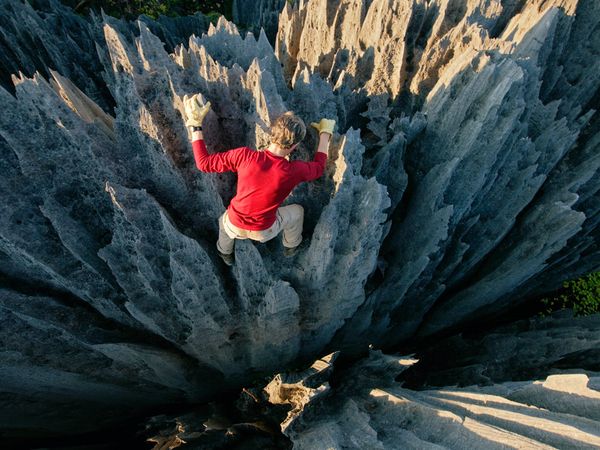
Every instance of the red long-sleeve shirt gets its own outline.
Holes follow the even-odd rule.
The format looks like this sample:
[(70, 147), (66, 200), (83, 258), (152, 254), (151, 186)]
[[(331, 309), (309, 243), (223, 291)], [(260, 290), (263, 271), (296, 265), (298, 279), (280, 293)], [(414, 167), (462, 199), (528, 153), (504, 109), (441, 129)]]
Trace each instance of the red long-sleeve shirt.
[(232, 224), (240, 228), (248, 230), (262, 230), (267, 229), (275, 222), (277, 209), (298, 183), (317, 179), (322, 175), (325, 167), (327, 156), (324, 152), (316, 152), (313, 162), (297, 161), (289, 161), (266, 150), (262, 151), (256, 151), (247, 147), (242, 147), (219, 153), (209, 155), (203, 140), (195, 140), (192, 144), (195, 161), (198, 169), (205, 172), (223, 172), (232, 171), (238, 173), (237, 191), (228, 208), (228, 216)]

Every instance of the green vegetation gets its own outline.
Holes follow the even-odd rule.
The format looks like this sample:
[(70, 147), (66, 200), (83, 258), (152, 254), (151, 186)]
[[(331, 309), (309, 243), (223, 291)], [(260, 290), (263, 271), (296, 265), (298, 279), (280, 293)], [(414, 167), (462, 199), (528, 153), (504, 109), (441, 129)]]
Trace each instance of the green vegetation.
[(209, 16), (211, 20), (216, 19), (221, 15), (231, 19), (232, 0), (226, 0), (222, 1), (216, 0), (60, 0), (65, 4), (71, 7), (76, 11), (80, 13), (86, 13), (90, 10), (99, 11), (103, 9), (105, 13), (117, 17), (124, 17), (130, 19), (134, 19), (143, 14), (156, 19), (159, 15), (174, 16), (180, 16), (191, 15), (199, 11)]
[(563, 289), (554, 296), (542, 299), (545, 310), (541, 313), (544, 315), (549, 314), (554, 311), (567, 308), (572, 309), (576, 315), (589, 315), (600, 312), (600, 272), (594, 272), (576, 280), (567, 281), (563, 283)]

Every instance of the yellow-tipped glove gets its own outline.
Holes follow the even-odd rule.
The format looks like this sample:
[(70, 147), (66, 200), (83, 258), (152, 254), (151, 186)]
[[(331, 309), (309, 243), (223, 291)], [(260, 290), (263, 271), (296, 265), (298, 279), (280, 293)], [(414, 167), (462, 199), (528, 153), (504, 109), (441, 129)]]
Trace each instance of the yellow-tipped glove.
[(316, 122), (311, 123), (311, 126), (315, 128), (320, 133), (318, 134), (324, 133), (328, 133), (332, 135), (333, 134), (333, 130), (335, 126), (335, 120), (322, 118), (319, 123), (314, 123)]
[(186, 117), (186, 121), (185, 125), (188, 127), (201, 127), (204, 119), (211, 107), (211, 103), (207, 102), (205, 105), (201, 105), (200, 94), (196, 94), (189, 97), (185, 95), (183, 100)]

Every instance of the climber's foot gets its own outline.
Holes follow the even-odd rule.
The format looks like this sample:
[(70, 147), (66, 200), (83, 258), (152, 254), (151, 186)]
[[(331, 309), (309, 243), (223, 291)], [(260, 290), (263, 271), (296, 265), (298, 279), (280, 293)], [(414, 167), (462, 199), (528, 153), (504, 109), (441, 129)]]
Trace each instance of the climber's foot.
[(284, 247), (283, 253), (285, 257), (290, 258), (294, 256), (298, 253), (299, 248), (304, 248), (308, 245), (306, 245), (306, 240), (303, 240), (302, 243), (295, 247)]
[(298, 248), (298, 246), (294, 247), (284, 247), (284, 249), (283, 253), (285, 257), (290, 258), (294, 256), (297, 252)]
[(234, 262), (234, 255), (233, 253), (229, 254), (225, 254), (218, 251), (218, 254), (227, 266), (232, 266)]
[(284, 245), (284, 249), (283, 253), (285, 257), (290, 258), (296, 255), (299, 251), (300, 249), (303, 253), (310, 245), (310, 239), (306, 238), (304, 238), (298, 246), (294, 247), (285, 247)]

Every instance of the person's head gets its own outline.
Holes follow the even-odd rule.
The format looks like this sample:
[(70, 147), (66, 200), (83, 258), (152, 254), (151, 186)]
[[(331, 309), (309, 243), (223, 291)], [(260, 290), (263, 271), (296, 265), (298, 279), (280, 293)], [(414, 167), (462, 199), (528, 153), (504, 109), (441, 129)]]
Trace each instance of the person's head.
[(302, 119), (297, 116), (292, 112), (288, 111), (277, 118), (274, 122), (271, 128), (271, 142), (279, 147), (282, 152), (288, 154), (292, 152), (300, 141), (306, 136), (306, 127)]

